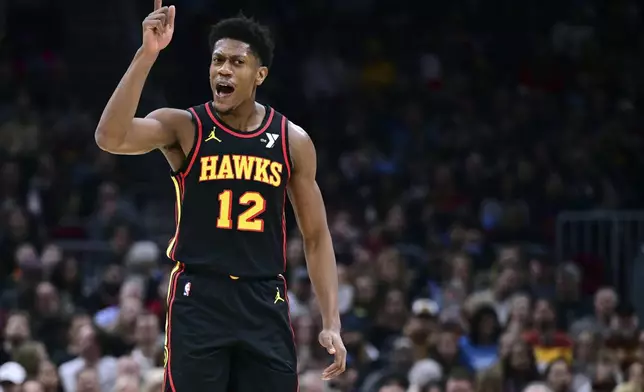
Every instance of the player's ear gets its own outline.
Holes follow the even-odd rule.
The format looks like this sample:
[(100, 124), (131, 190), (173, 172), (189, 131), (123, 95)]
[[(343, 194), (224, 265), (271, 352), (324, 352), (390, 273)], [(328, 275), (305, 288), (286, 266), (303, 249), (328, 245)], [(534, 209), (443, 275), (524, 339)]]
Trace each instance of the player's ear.
[(262, 67), (259, 67), (256, 76), (256, 85), (259, 86), (262, 84), (268, 75), (268, 68), (264, 66), (260, 66)]

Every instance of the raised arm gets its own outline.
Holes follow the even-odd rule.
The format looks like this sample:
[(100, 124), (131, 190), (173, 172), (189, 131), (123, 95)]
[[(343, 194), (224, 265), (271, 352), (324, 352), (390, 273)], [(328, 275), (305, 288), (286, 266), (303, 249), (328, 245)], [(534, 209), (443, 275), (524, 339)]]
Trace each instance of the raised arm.
[(102, 114), (95, 133), (96, 144), (102, 149), (115, 154), (143, 154), (155, 149), (176, 144), (179, 140), (178, 136), (179, 130), (192, 126), (189, 112), (173, 109), (160, 109), (151, 113), (145, 118), (134, 118), (146, 79), (160, 51), (168, 45), (172, 37), (174, 27), (175, 7), (161, 7), (161, 0), (155, 0), (155, 10), (143, 21), (143, 45), (137, 52), (132, 62), (107, 104)]
[(303, 237), (305, 254), (309, 273), (321, 310), (323, 322), (323, 329), (319, 336), (319, 341), (335, 359), (334, 363), (323, 372), (323, 379), (330, 379), (339, 375), (345, 370), (346, 362), (346, 350), (340, 337), (340, 321), (338, 303), (338, 280), (335, 256), (326, 216), (326, 212), (322, 196), (316, 180), (317, 163), (316, 152), (314, 145), (306, 132), (299, 126), (289, 123), (289, 133), (290, 151), (293, 164), (293, 169), (288, 188), (289, 197), (293, 205), (297, 222)]

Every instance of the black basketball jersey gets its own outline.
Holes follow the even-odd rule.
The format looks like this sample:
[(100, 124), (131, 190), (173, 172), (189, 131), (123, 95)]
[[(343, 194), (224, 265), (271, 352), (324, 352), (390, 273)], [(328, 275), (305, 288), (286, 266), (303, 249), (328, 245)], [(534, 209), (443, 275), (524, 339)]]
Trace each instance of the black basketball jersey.
[(196, 127), (194, 144), (182, 168), (172, 175), (177, 201), (175, 214), (177, 225), (175, 234), (168, 245), (167, 256), (171, 259), (192, 266), (207, 267), (215, 272), (236, 277), (273, 277), (284, 272), (286, 260), (286, 234), (285, 215), (286, 189), (292, 167), (288, 147), (287, 118), (266, 105), (266, 115), (259, 128), (253, 132), (241, 132), (226, 125), (216, 114), (211, 102), (189, 109)]

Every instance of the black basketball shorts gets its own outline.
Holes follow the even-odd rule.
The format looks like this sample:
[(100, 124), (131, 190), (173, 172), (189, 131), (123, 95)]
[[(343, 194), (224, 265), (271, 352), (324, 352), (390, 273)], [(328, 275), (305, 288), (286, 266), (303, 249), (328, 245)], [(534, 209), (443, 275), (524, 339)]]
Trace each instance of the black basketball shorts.
[(246, 280), (186, 269), (184, 264), (178, 263), (171, 274), (168, 295), (168, 307), (166, 325), (166, 356), (164, 392), (294, 392), (298, 391), (296, 354), (286, 294), (286, 282), (281, 275), (269, 280)]

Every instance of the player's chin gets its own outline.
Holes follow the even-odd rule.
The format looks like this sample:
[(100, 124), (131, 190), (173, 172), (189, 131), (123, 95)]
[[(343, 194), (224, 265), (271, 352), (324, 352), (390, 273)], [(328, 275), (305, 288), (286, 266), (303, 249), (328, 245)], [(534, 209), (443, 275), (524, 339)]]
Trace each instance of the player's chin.
[(228, 97), (223, 98), (215, 97), (213, 104), (213, 105), (218, 113), (224, 114), (231, 111), (236, 106), (234, 101)]

